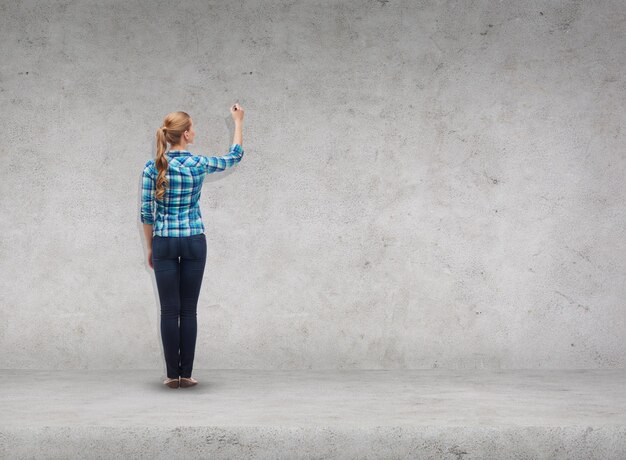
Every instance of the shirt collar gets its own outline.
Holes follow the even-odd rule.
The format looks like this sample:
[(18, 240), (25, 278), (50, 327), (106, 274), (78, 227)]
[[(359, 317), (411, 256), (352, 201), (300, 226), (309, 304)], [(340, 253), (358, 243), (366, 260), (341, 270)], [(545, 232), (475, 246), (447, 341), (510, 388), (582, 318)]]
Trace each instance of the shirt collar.
[(187, 150), (171, 150), (167, 152), (167, 153), (173, 156), (186, 155), (191, 155), (191, 152)]

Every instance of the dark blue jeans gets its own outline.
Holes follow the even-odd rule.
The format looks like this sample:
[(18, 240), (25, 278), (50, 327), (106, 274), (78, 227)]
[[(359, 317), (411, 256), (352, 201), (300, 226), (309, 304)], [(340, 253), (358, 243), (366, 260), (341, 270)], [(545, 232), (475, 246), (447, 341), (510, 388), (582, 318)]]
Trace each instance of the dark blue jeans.
[(205, 233), (184, 237), (165, 237), (154, 235), (152, 245), (152, 258), (155, 276), (161, 304), (161, 332), (168, 378), (191, 377), (194, 359), (197, 331), (197, 305), (206, 261), (207, 247)]

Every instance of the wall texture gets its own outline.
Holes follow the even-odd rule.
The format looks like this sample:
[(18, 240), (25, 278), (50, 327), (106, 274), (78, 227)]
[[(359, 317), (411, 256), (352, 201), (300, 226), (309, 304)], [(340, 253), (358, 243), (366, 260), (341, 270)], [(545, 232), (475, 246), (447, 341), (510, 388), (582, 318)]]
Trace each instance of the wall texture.
[(159, 330), (159, 303), (153, 272), (148, 266), (139, 209), (141, 168), (155, 153), (155, 133), (168, 111), (185, 110), (193, 116), (197, 133), (193, 153), (225, 155), (232, 139), (229, 106), (237, 100), (245, 109), (243, 161), (229, 171), (207, 177), (201, 201), (209, 250), (198, 310), (199, 327), (195, 368), (610, 368), (626, 366), (626, 215), (625, 208), (626, 4), (621, 1), (408, 1), (154, 2), (138, 1), (2, 1), (0, 7), (2, 174), (0, 182), (0, 367), (26, 369), (164, 368)]

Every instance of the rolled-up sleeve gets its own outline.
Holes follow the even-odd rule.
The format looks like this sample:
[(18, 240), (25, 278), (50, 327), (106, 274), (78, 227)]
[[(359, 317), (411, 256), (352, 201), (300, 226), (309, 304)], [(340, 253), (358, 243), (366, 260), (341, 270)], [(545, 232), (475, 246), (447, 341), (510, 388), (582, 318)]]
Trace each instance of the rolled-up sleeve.
[(207, 173), (211, 173), (223, 171), (229, 167), (231, 167), (240, 162), (244, 154), (244, 151), (241, 145), (236, 143), (231, 146), (229, 153), (223, 156), (200, 156), (200, 165), (205, 169)]
[(143, 170), (142, 177), (141, 211), (141, 223), (154, 225), (154, 211), (155, 207), (154, 203), (155, 187), (155, 180), (152, 173), (151, 162), (149, 161), (145, 166)]

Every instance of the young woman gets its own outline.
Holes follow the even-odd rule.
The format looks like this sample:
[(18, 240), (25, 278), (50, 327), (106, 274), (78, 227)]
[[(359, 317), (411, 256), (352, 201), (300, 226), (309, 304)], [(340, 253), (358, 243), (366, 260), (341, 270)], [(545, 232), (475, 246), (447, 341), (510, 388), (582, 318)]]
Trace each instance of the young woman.
[[(197, 305), (206, 259), (207, 248), (199, 202), (203, 180), (207, 174), (223, 171), (241, 161), (244, 153), (242, 145), (242, 132), (244, 109), (236, 103), (230, 110), (235, 123), (234, 139), (228, 155), (210, 157), (192, 154), (187, 148), (188, 144), (192, 144), (195, 136), (192, 119), (187, 113), (181, 111), (169, 113), (157, 133), (157, 156), (144, 165), (142, 183), (141, 218), (144, 227), (148, 248), (148, 264), (154, 271), (161, 304), (161, 333), (168, 377), (163, 383), (171, 388), (188, 387), (199, 383), (191, 377), (193, 365), (197, 331)], [(167, 142), (172, 146), (166, 153)]]

